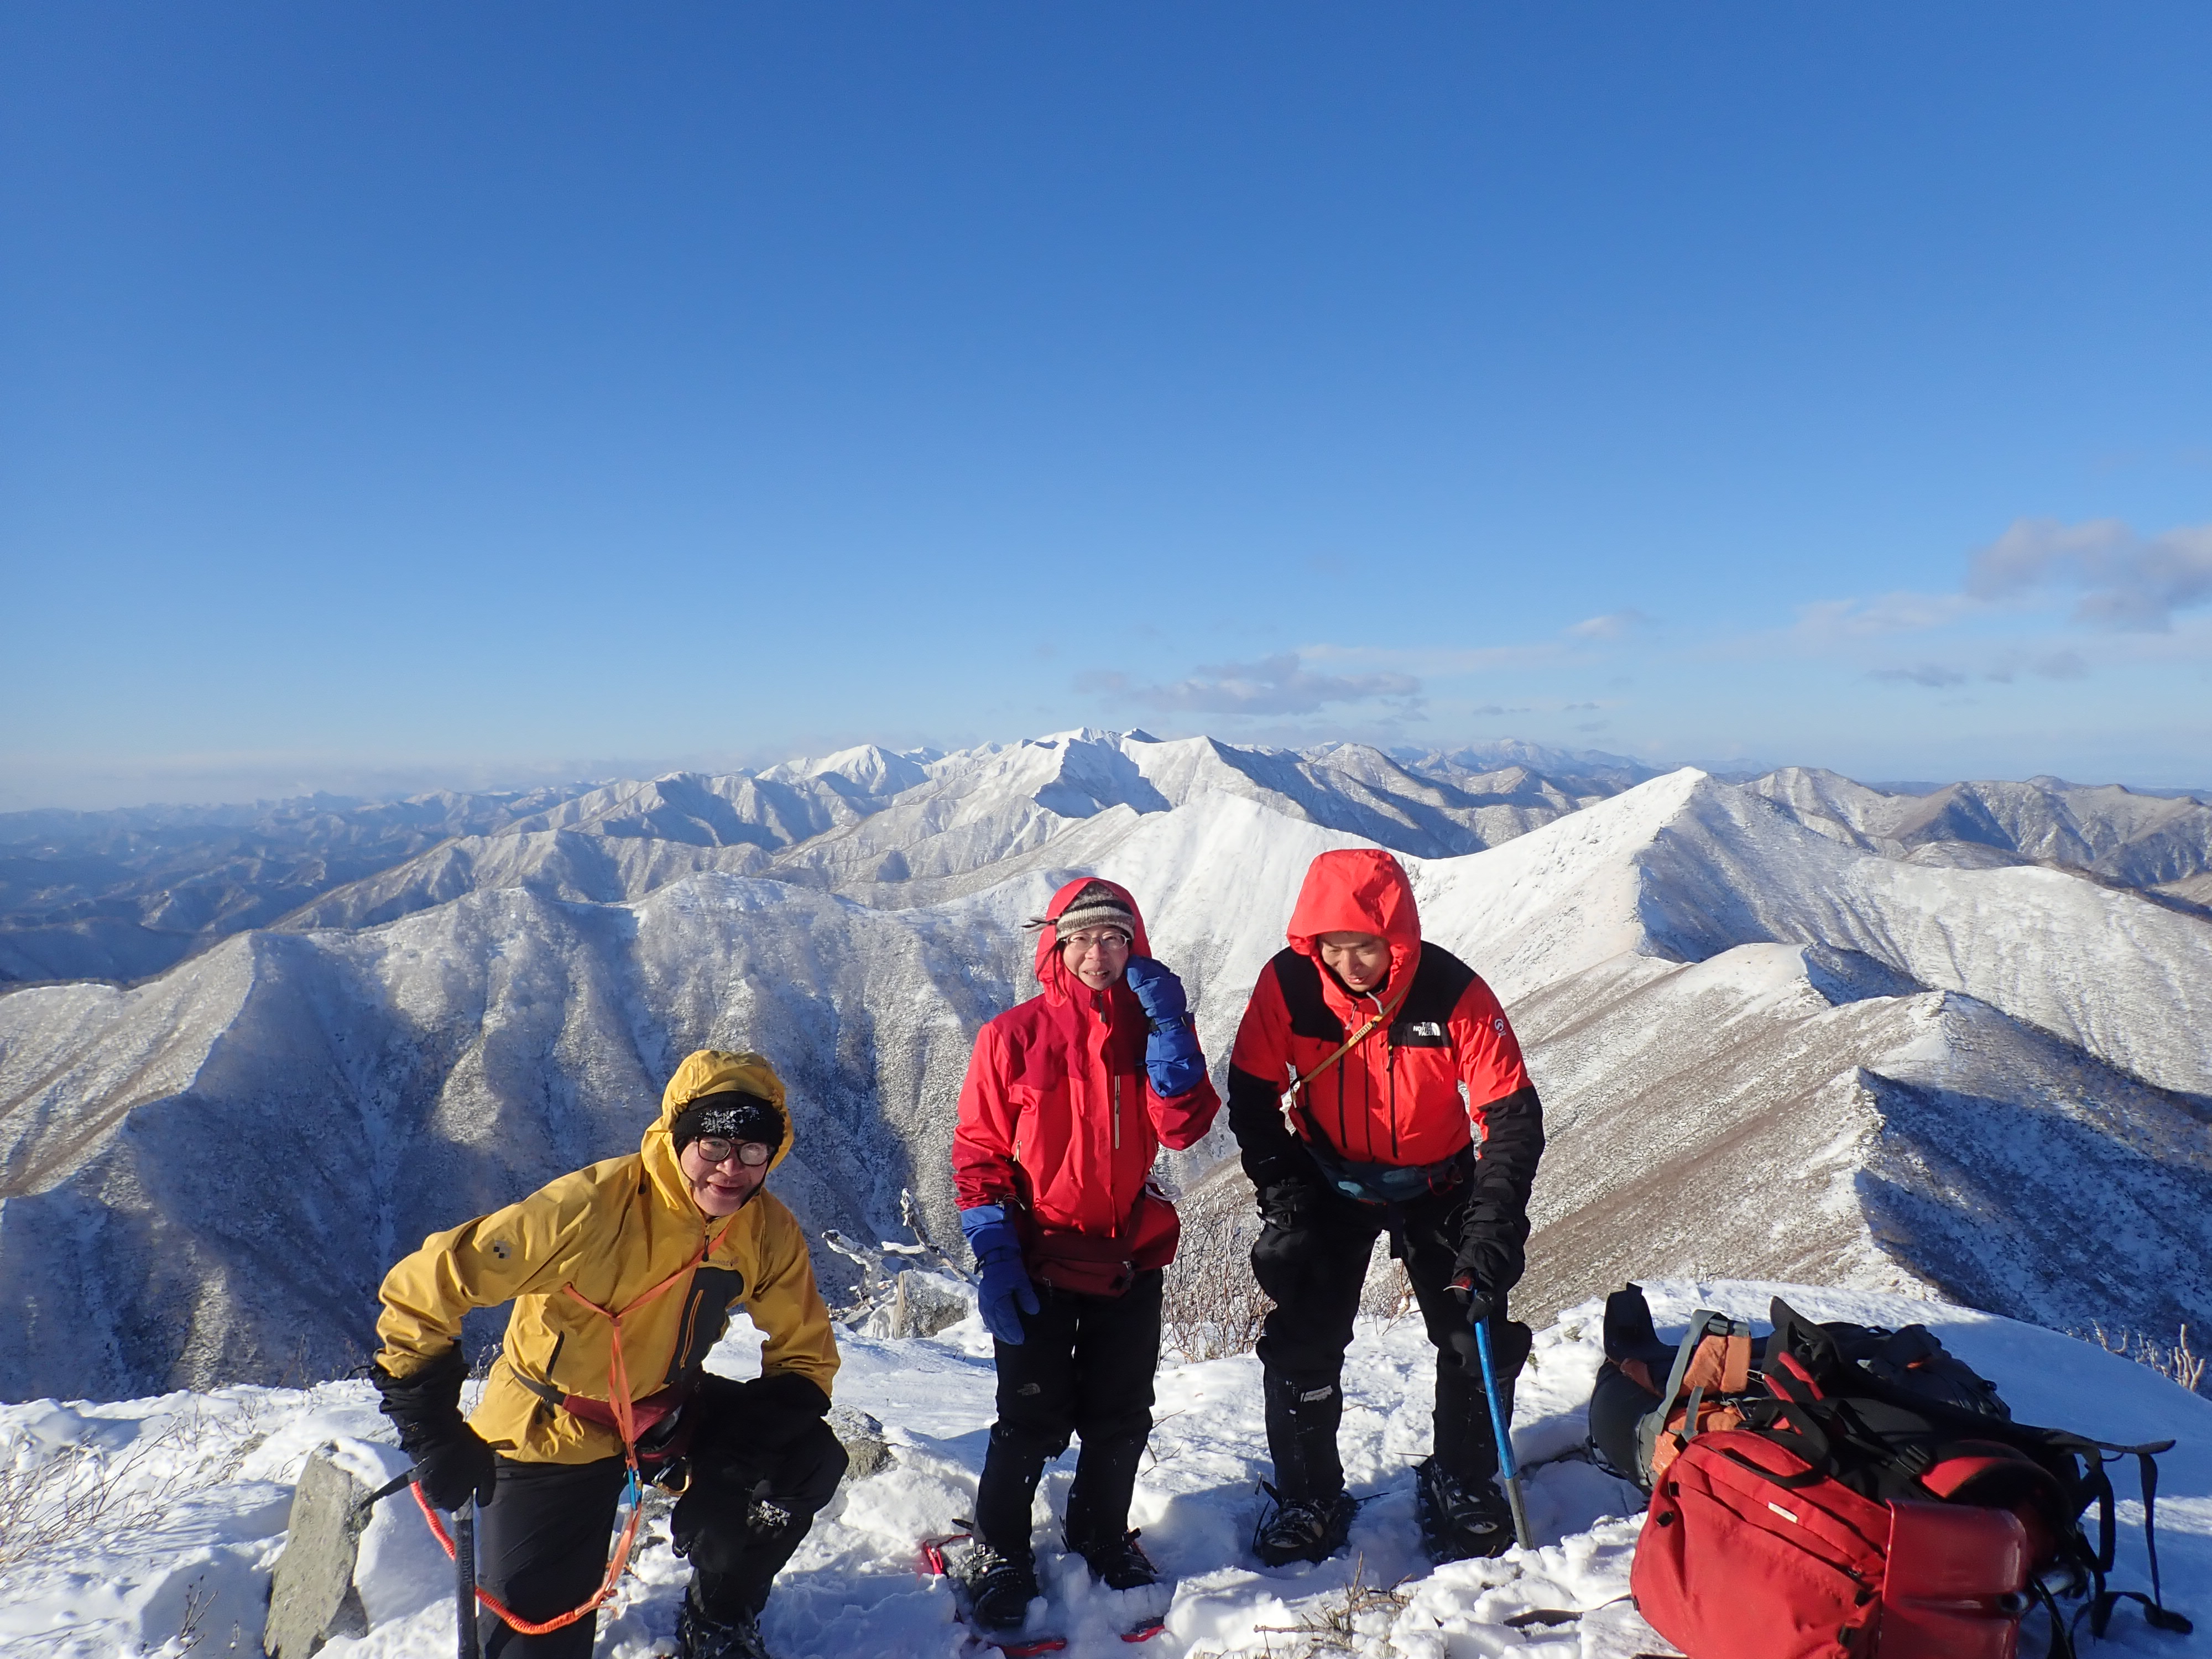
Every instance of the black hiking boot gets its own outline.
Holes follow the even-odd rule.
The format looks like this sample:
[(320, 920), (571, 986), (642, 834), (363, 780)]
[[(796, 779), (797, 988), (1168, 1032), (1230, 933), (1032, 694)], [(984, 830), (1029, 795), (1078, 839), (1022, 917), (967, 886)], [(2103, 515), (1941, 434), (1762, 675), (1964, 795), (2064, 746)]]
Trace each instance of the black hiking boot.
[(678, 1620), (676, 1636), (678, 1659), (772, 1659), (757, 1627), (757, 1616), (747, 1610), (727, 1620), (711, 1620), (700, 1611), (691, 1596), (686, 1594)]
[(979, 1540), (961, 1565), (961, 1581), (969, 1603), (970, 1620), (981, 1629), (993, 1632), (1020, 1630), (1027, 1619), (1029, 1605), (1040, 1593), (1031, 1554), (1006, 1557)]
[(1125, 1533), (1079, 1543), (1070, 1539), (1069, 1547), (1081, 1555), (1094, 1577), (1109, 1589), (1120, 1592), (1158, 1584), (1160, 1574), (1136, 1543), (1139, 1534), (1136, 1528)]
[(1416, 1508), (1425, 1549), (1434, 1563), (1500, 1556), (1516, 1542), (1510, 1506), (1493, 1482), (1486, 1480), (1473, 1486), (1462, 1486), (1431, 1455), (1416, 1468)]
[(1346, 1545), (1352, 1520), (1357, 1510), (1357, 1501), (1342, 1490), (1328, 1498), (1284, 1500), (1273, 1486), (1262, 1483), (1263, 1488), (1275, 1501), (1275, 1507), (1261, 1517), (1252, 1539), (1253, 1553), (1265, 1565), (1276, 1567), (1300, 1559), (1319, 1564)]

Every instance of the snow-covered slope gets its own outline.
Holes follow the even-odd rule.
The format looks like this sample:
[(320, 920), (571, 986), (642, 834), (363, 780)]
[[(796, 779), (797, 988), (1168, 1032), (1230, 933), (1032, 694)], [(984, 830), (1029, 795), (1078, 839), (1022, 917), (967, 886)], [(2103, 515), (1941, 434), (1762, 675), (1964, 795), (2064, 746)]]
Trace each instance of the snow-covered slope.
[[(1166, 1655), (1302, 1655), (1354, 1580), (1376, 1591), (1340, 1652), (1361, 1659), (1435, 1659), (1510, 1653), (1568, 1659), (1620, 1659), (1670, 1651), (1626, 1601), (1640, 1506), (1632, 1489), (1575, 1456), (1598, 1358), (1599, 1304), (1586, 1303), (1541, 1334), (1517, 1391), (1514, 1443), (1526, 1465), (1534, 1550), (1432, 1569), (1419, 1553), (1410, 1468), (1428, 1450), (1431, 1351), (1413, 1319), (1364, 1322), (1347, 1359), (1343, 1449), (1351, 1488), (1364, 1499), (1346, 1555), (1319, 1565), (1260, 1570), (1246, 1552), (1266, 1462), (1258, 1367), (1251, 1357), (1163, 1367), (1155, 1426), (1132, 1514), (1152, 1559), (1176, 1581), (1160, 1649)], [(106, 1474), (112, 1497), (106, 1512), (0, 1573), (0, 1656), (54, 1659), (258, 1650), (269, 1567), (282, 1547), (290, 1484), (311, 1449), (334, 1441), (342, 1461), (379, 1485), (404, 1463), (365, 1384), (337, 1382), (304, 1390), (244, 1388), (93, 1407), (47, 1401), (0, 1409), (0, 1454), (18, 1472), (58, 1468), (84, 1488)], [(781, 1659), (952, 1659), (962, 1649), (946, 1588), (917, 1572), (917, 1541), (969, 1512), (994, 1400), (988, 1341), (973, 1316), (933, 1340), (895, 1341), (846, 1336), (837, 1399), (886, 1423), (894, 1461), (835, 1498), (770, 1597), (763, 1631)], [(2212, 1593), (2212, 1405), (2101, 1349), (1999, 1318), (1903, 1297), (1711, 1281), (1649, 1286), (1662, 1330), (1701, 1305), (1762, 1319), (1776, 1291), (1808, 1315), (1890, 1326), (1920, 1322), (2001, 1387), (2020, 1417), (2121, 1442), (2177, 1439), (2160, 1465), (2158, 1543), (2168, 1602), (2203, 1620)], [(450, 1569), (404, 1498), (382, 1505), (362, 1541), (359, 1582), (371, 1629), (322, 1650), (327, 1659), (443, 1659), (453, 1645)], [(1049, 1468), (1037, 1508), (1041, 1569), (1074, 1659), (1122, 1655), (1120, 1598), (1096, 1589), (1058, 1543), (1072, 1457)], [(649, 1521), (635, 1570), (602, 1620), (599, 1650), (607, 1659), (641, 1659), (667, 1648), (686, 1571), (668, 1548), (665, 1513)], [(2185, 1659), (2212, 1650), (2212, 1638), (2153, 1633), (2132, 1609), (2120, 1613), (2100, 1650)], [(2139, 1504), (2122, 1502), (2118, 1584), (2148, 1588)], [(742, 1377), (756, 1369), (757, 1337), (741, 1330), (715, 1352), (715, 1368)]]
[[(812, 848), (902, 825), (915, 857), (958, 875), (878, 879), (839, 894), (806, 882), (675, 865), (642, 896), (575, 862), (567, 890), (475, 884), (376, 927), (245, 934), (137, 989), (61, 986), (0, 996), (0, 1395), (106, 1394), (341, 1369), (362, 1358), (382, 1269), (422, 1235), (634, 1143), (675, 1060), (696, 1046), (757, 1046), (793, 1081), (801, 1144), (781, 1185), (811, 1228), (891, 1237), (908, 1188), (939, 1237), (952, 1231), (946, 1154), (958, 1081), (975, 1026), (1028, 991), (1026, 920), (1066, 874), (1096, 869), (1139, 894), (1159, 952), (1186, 976), (1217, 1068), (1312, 855), (1359, 837), (1282, 809), (1283, 792), (1206, 787), (1219, 760), (1206, 747), (1076, 735), (959, 760)], [(1409, 862), (1431, 935), (1490, 977), (1516, 1015), (1553, 1124), (1524, 1307), (1556, 1309), (1634, 1271), (1818, 1275), (1870, 1289), (1921, 1285), (2063, 1328), (2095, 1321), (2162, 1334), (2212, 1315), (2212, 1176), (2203, 1138), (2212, 1094), (2212, 924), (2082, 878), (2036, 866), (1960, 869), (1918, 865), (1838, 841), (1760, 792), (1686, 771), (1650, 781), (1480, 852)], [(515, 842), (600, 842), (674, 860), (661, 839), (532, 829)], [(1194, 1182), (1231, 1150), (1220, 1131), (1170, 1169)], [(702, 860), (763, 849), (686, 844)], [(823, 1254), (833, 1291), (849, 1265)]]
[(445, 791), (392, 802), (366, 804), (321, 796), (241, 807), (152, 807), (100, 812), (44, 811), (0, 814), (0, 983), (92, 977), (129, 979), (151, 975), (243, 929), (268, 924), (325, 891), (410, 858), (448, 837), (491, 833), (578, 792), (551, 787), (522, 793), (459, 794)]
[(2087, 788), (2045, 777), (2021, 782), (1975, 782), (1951, 785), (1926, 795), (1883, 793), (1821, 769), (1788, 768), (1756, 781), (1750, 787), (1789, 805), (1807, 823), (1835, 827), (1856, 844), (1894, 857), (2047, 863), (2080, 869), (2130, 886), (2148, 887), (2185, 879), (2212, 871), (2212, 808), (2194, 798), (2142, 795), (2116, 786)]

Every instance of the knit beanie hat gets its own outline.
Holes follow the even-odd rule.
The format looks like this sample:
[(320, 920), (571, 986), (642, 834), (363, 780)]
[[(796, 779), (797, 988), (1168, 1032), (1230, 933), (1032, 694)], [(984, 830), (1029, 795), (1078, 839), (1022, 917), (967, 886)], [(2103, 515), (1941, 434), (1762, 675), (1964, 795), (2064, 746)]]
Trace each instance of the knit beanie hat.
[(744, 1092), (725, 1092), (702, 1097), (688, 1103), (677, 1115), (669, 1127), (672, 1138), (678, 1152), (691, 1141), (707, 1135), (761, 1144), (775, 1149), (782, 1146), (786, 1126), (782, 1112), (771, 1101)]
[(1088, 929), (1110, 927), (1121, 931), (1133, 945), (1137, 920), (1127, 904), (1113, 889), (1103, 882), (1093, 881), (1084, 888), (1055, 920), (1055, 940), (1065, 940), (1072, 934)]

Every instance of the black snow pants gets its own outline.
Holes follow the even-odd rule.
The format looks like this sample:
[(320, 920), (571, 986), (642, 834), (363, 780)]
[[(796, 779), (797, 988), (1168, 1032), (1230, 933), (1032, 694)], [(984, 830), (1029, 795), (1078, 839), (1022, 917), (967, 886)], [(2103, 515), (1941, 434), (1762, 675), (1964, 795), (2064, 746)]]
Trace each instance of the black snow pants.
[[(846, 1452), (825, 1423), (816, 1421), (770, 1458), (748, 1453), (739, 1425), (702, 1425), (689, 1459), (690, 1479), (672, 1516), (674, 1542), (693, 1565), (692, 1594), (708, 1617), (725, 1620), (764, 1606), (773, 1578), (801, 1543), (816, 1514), (834, 1493), (847, 1466)], [(595, 1593), (604, 1577), (627, 1469), (620, 1456), (573, 1465), (516, 1462), (499, 1458), (495, 1497), (478, 1519), (478, 1582), (522, 1618), (538, 1623), (580, 1604)], [(591, 1659), (597, 1615), (541, 1637), (520, 1636), (488, 1610), (480, 1610), (479, 1637), (486, 1659)]]
[[(1267, 1316), (1257, 1352), (1263, 1366), (1267, 1429), (1278, 1489), (1285, 1501), (1329, 1498), (1342, 1489), (1344, 1478), (1336, 1442), (1342, 1407), (1341, 1371), (1376, 1237), (1388, 1231), (1393, 1255), (1405, 1266), (1429, 1336), (1437, 1350), (1432, 1443), (1438, 1464), (1465, 1486), (1486, 1484), (1498, 1472), (1497, 1451), (1474, 1340), (1462, 1303), (1450, 1291), (1463, 1212), (1474, 1184), (1463, 1181), (1454, 1188), (1400, 1205), (1370, 1206), (1324, 1189), (1299, 1239), (1276, 1237), (1267, 1252), (1255, 1246), (1254, 1272), (1275, 1306)], [(1504, 1417), (1511, 1420), (1513, 1382), (1528, 1355), (1531, 1333), (1507, 1318), (1502, 1294), (1489, 1325)], [(1282, 1263), (1286, 1244), (1296, 1259)]]
[(1150, 1430), (1161, 1332), (1163, 1271), (1153, 1269), (1139, 1273), (1121, 1297), (1086, 1297), (1036, 1284), (1041, 1310), (1023, 1319), (1024, 1340), (1020, 1345), (995, 1344), (998, 1418), (991, 1431), (978, 1492), (976, 1522), (981, 1540), (1003, 1555), (1019, 1557), (1030, 1552), (1032, 1500), (1045, 1463), (1066, 1449), (1073, 1434), (1082, 1443), (1065, 1520), (1065, 1537), (1078, 1549), (1124, 1534), (1138, 1468)]

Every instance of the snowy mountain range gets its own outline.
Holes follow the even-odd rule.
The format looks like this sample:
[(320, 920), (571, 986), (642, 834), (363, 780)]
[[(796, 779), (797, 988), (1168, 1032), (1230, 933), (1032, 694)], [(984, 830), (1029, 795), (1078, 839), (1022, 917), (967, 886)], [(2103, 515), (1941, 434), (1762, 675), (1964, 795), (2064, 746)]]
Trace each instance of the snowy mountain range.
[[(747, 774), (183, 823), (15, 814), (7, 869), (9, 974), (52, 980), (0, 995), (0, 1396), (131, 1395), (222, 1381), (332, 1375), (365, 1357), (377, 1279), (419, 1237), (635, 1142), (676, 1059), (696, 1046), (761, 1048), (792, 1081), (799, 1141), (777, 1185), (815, 1234), (897, 1238), (904, 1188), (939, 1237), (953, 1230), (945, 1158), (956, 1091), (976, 1025), (1030, 990), (1022, 923), (1069, 874), (1096, 870), (1139, 894), (1158, 952), (1186, 977), (1217, 1068), (1312, 854), (1332, 846), (1386, 845), (1413, 872), (1428, 934), (1476, 965), (1504, 996), (1528, 1050), (1551, 1126), (1523, 1307), (1540, 1316), (1646, 1274), (1756, 1276), (1948, 1297), (2055, 1328), (2171, 1333), (2212, 1315), (2212, 807), (2045, 780), (1901, 795), (1796, 769), (1741, 782), (1557, 752), (1389, 754), (1347, 744), (1296, 752), (1086, 731), (942, 757), (861, 750)], [(233, 896), (149, 978), (131, 956), (193, 872)], [(1170, 1169), (1189, 1188), (1231, 1181), (1219, 1132)], [(827, 1249), (817, 1262), (833, 1292), (855, 1271)]]

